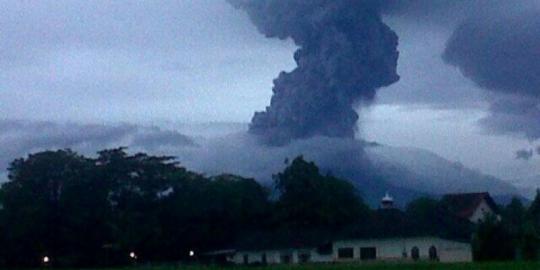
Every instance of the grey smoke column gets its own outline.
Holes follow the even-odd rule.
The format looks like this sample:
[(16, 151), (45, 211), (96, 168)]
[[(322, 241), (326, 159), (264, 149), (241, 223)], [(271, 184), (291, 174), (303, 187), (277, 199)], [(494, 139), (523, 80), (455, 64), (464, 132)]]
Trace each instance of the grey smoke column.
[(273, 95), (270, 104), (264, 112), (255, 112), (250, 127), (250, 132), (260, 136), (267, 144), (284, 144), (295, 138), (305, 138), (318, 135), (333, 137), (353, 137), (358, 116), (353, 107), (359, 101), (371, 101), (375, 97), (376, 89), (396, 82), (399, 78), (396, 72), (398, 53), (397, 49), (398, 37), (389, 27), (382, 22), (377, 1), (363, 0), (228, 0), (231, 4), (246, 11), (257, 28), (269, 38), (292, 39), (299, 48), (293, 55), (298, 67), (290, 72), (282, 72), (274, 81)]

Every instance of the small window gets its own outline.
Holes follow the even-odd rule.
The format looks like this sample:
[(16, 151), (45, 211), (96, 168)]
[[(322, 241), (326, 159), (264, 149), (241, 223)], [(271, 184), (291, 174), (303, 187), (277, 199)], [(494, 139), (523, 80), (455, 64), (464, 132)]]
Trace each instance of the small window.
[(374, 247), (364, 247), (360, 248), (360, 259), (363, 260), (375, 260), (376, 258), (376, 248)]
[(354, 252), (353, 248), (339, 248), (338, 251), (338, 258), (343, 259), (352, 259), (354, 256)]
[(415, 246), (411, 250), (411, 258), (414, 260), (418, 260), (420, 258), (419, 249), (419, 248)]

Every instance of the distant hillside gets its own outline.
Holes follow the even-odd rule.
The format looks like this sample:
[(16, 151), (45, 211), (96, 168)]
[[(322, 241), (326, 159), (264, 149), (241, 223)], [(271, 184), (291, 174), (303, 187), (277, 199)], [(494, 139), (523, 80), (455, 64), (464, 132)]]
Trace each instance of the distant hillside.
[(508, 205), (514, 198), (518, 198), (522, 203), (523, 204), (527, 206), (531, 204), (532, 202), (532, 200), (528, 198), (523, 196), (507, 195), (496, 195), (492, 197), (496, 203), (500, 205)]
[(511, 183), (518, 188), (525, 197), (531, 200), (536, 196), (537, 189), (539, 189), (540, 187), (540, 175), (532, 175), (530, 176), (516, 179), (512, 179), (506, 180), (510, 183)]
[(331, 168), (331, 165), (324, 166), (323, 164), (322, 169), (331, 169), (334, 175), (350, 180), (357, 189), (359, 193), (368, 205), (373, 208), (379, 208), (381, 199), (387, 191), (391, 194), (395, 201), (395, 205), (399, 208), (404, 208), (410, 201), (420, 197), (428, 196), (432, 196), (432, 194), (412, 189), (405, 186), (396, 185), (387, 181), (387, 177), (381, 172), (374, 172), (378, 175), (366, 175), (364, 171), (359, 167), (351, 166), (343, 166), (339, 168)]
[[(348, 179), (355, 185), (362, 196), (372, 207), (377, 207), (380, 199), (388, 190), (395, 199), (398, 206), (403, 206), (411, 200), (420, 196), (431, 195), (435, 197), (445, 193), (462, 192), (488, 191), (496, 198), (505, 198), (500, 201), (508, 201), (514, 194), (524, 194), (521, 190), (509, 183), (466, 167), (458, 163), (447, 160), (427, 150), (415, 148), (387, 146), (358, 140), (320, 137), (296, 141), (284, 147), (266, 147), (260, 145), (246, 134), (247, 123), (209, 123), (207, 124), (193, 124), (171, 125), (177, 128), (184, 134), (197, 138), (198, 147), (167, 153), (178, 157), (183, 164), (197, 171), (212, 175), (226, 172), (254, 178), (270, 186), (272, 179), (272, 175), (282, 170), (285, 165), (283, 161), (301, 154), (308, 160), (315, 161), (323, 171)], [(364, 151), (375, 169), (366, 163), (363, 156)]]
[(447, 160), (429, 151), (417, 148), (399, 147), (393, 147), (375, 144), (369, 144), (366, 148), (366, 152), (374, 165), (389, 184), (399, 187), (405, 187), (417, 191), (436, 195), (446, 193), (487, 191), (496, 196), (504, 195), (509, 196), (517, 194), (521, 194), (520, 190), (511, 184), (492, 176), (486, 175), (478, 171), (470, 169), (459, 163)]

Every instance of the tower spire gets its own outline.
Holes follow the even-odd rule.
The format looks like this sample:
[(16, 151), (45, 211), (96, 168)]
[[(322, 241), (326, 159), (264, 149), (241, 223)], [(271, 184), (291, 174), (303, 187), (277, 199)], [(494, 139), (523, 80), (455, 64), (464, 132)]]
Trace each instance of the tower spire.
[(385, 195), (381, 200), (381, 208), (384, 209), (392, 209), (393, 207), (394, 200), (393, 197), (390, 196), (388, 190), (385, 194)]

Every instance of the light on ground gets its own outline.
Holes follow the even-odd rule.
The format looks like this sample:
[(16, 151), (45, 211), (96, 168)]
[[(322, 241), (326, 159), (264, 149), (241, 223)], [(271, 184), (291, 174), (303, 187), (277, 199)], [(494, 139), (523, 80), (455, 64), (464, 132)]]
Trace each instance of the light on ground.
[(136, 254), (134, 252), (130, 252), (129, 255), (130, 258), (135, 259), (136, 259)]
[(192, 257), (195, 255), (195, 252), (192, 250), (189, 251), (189, 256)]
[(44, 256), (42, 260), (44, 264), (45, 263), (47, 263), (51, 260), (50, 259), (48, 256)]

